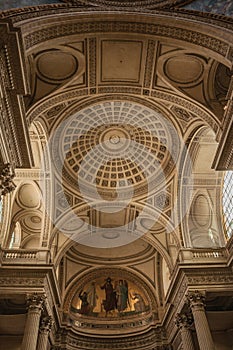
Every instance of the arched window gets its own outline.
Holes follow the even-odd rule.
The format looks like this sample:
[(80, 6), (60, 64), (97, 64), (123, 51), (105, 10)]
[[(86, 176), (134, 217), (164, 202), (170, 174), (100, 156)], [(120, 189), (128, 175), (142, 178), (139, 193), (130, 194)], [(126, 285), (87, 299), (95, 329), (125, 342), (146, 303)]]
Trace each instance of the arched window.
[(224, 178), (223, 187), (223, 198), (222, 196), (223, 202), (223, 208), (225, 223), (227, 235), (230, 238), (232, 236), (233, 230), (233, 171), (227, 171), (225, 174)]
[(14, 231), (12, 233), (11, 240), (9, 246), (10, 249), (15, 249), (20, 247), (21, 239), (21, 226), (19, 222), (16, 222), (15, 224)]

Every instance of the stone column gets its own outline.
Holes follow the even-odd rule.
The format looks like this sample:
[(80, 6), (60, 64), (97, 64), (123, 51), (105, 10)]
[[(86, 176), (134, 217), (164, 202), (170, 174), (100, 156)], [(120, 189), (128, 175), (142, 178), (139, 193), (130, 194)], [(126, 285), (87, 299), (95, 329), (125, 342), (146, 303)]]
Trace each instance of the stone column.
[(205, 307), (204, 302), (205, 298), (203, 294), (198, 291), (196, 291), (192, 293), (189, 293), (187, 297), (192, 311), (195, 326), (200, 350), (214, 350), (215, 348), (210, 330), (205, 312)]
[(39, 332), (37, 347), (37, 350), (47, 350), (48, 339), (49, 333), (53, 324), (52, 317), (50, 316), (46, 316), (48, 317), (43, 317), (41, 321)]
[(43, 307), (45, 296), (43, 295), (39, 295), (35, 294), (30, 296), (27, 299), (28, 304), (29, 304), (28, 308), (28, 312), (26, 322), (23, 339), (21, 347), (21, 350), (36, 350), (39, 327), (39, 326), (41, 314)]
[(175, 323), (180, 330), (181, 337), (182, 341), (183, 350), (195, 350), (191, 332), (190, 328), (193, 322), (193, 319), (191, 315), (186, 313), (181, 313), (177, 314)]

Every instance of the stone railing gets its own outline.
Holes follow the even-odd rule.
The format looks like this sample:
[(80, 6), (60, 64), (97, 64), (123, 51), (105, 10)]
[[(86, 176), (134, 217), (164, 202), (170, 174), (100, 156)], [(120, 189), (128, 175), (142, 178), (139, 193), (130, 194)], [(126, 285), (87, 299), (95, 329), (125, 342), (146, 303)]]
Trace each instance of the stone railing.
[(196, 263), (215, 262), (226, 262), (229, 256), (229, 251), (225, 248), (213, 248), (215, 249), (207, 248), (191, 248), (189, 249), (184, 249), (180, 250), (179, 255), (179, 262), (184, 262), (182, 263), (191, 262)]
[(46, 250), (38, 250), (18, 249), (1, 249), (0, 252), (0, 260), (1, 264), (42, 264), (49, 263), (50, 259), (50, 252)]

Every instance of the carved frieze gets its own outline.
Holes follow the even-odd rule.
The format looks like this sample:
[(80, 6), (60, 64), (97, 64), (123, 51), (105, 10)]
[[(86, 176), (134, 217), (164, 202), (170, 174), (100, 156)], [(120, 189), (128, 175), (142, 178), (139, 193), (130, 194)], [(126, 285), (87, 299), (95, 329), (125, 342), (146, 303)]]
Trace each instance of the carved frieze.
[(98, 32), (108, 33), (113, 32), (123, 32), (153, 35), (160, 38), (167, 37), (191, 43), (211, 50), (225, 57), (229, 49), (229, 44), (216, 38), (192, 30), (158, 24), (114, 21), (116, 22), (101, 21), (95, 22), (91, 21), (91, 22), (80, 23), (78, 22), (60, 25), (54, 25), (49, 28), (42, 29), (26, 35), (24, 37), (26, 49), (28, 49), (44, 41), (47, 41), (62, 36), (82, 34), (88, 34)]

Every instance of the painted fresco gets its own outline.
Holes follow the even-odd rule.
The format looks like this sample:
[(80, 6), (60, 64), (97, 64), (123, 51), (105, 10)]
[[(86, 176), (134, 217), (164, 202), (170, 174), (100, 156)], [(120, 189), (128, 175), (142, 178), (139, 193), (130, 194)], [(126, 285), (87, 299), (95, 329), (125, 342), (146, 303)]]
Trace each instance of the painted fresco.
[(48, 4), (61, 3), (61, 1), (57, 0), (0, 0), (0, 10), (5, 10), (13, 8), (21, 8), (27, 6), (35, 6), (39, 5)]
[(106, 279), (98, 279), (87, 284), (82, 290), (78, 290), (73, 298), (71, 306), (71, 312), (79, 315), (99, 317), (111, 317), (128, 316), (141, 313), (149, 310), (149, 307), (147, 299), (143, 292), (133, 282), (120, 278), (113, 278), (109, 277)]
[(190, 4), (185, 6), (184, 8), (192, 10), (195, 10), (205, 12), (209, 12), (226, 15), (227, 16), (233, 16), (233, 1), (231, 0), (198, 0), (194, 1)]

